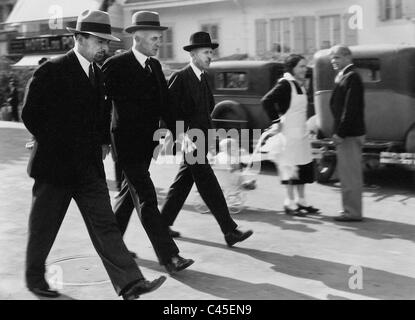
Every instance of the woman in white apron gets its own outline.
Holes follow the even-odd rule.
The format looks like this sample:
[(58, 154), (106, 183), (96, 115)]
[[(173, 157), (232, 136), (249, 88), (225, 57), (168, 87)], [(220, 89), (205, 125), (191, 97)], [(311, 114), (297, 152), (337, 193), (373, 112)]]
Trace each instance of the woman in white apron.
[[(281, 131), (285, 139), (286, 143), (284, 150), (280, 156), (278, 169), (282, 184), (286, 185), (287, 196), (284, 202), (284, 209), (286, 214), (295, 215), (315, 214), (319, 213), (319, 209), (314, 208), (307, 203), (305, 196), (305, 184), (314, 182), (314, 168), (308, 132), (306, 124), (307, 118), (307, 106), (308, 102), (304, 84), (306, 79), (307, 65), (305, 58), (299, 55), (293, 54), (286, 59), (285, 63), (287, 71), (274, 88), (266, 94), (262, 100), (263, 106), (270, 118), (274, 120), (279, 119), (282, 128)], [(297, 199), (295, 196), (295, 189), (297, 192)]]

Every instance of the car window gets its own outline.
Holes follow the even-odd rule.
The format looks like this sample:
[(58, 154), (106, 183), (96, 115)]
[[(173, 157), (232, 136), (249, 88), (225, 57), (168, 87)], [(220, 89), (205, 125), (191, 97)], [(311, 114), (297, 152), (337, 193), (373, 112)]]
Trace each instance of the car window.
[(369, 83), (380, 82), (381, 80), (380, 63), (379, 59), (356, 59), (353, 61), (356, 67), (356, 71), (361, 75), (363, 83)]
[(244, 90), (248, 89), (248, 81), (246, 72), (221, 72), (216, 74), (215, 81), (215, 85), (216, 89), (223, 90), (233, 89)]

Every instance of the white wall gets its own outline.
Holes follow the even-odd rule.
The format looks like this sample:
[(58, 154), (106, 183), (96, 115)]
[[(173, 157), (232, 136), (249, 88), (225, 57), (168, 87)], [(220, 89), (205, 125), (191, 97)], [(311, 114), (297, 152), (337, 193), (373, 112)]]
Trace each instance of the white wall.
[[(316, 16), (336, 14), (347, 15), (350, 7), (357, 4), (363, 7), (363, 29), (358, 31), (358, 44), (388, 43), (397, 44), (414, 42), (415, 30), (415, 24), (407, 20), (388, 22), (381, 22), (378, 18), (378, 0), (255, 0), (232, 0), (222, 3), (208, 4), (154, 9), (159, 12), (162, 24), (173, 27), (175, 61), (183, 62), (188, 60), (188, 53), (181, 48), (188, 43), (190, 34), (200, 30), (201, 23), (217, 23), (221, 26), (219, 31), (220, 47), (220, 56), (225, 56), (237, 53), (248, 53), (251, 57), (255, 56), (256, 52), (255, 19), (285, 18), (303, 16)], [(127, 6), (124, 10), (124, 20), (125, 26), (130, 25), (133, 8)], [(268, 25), (268, 40), (269, 38), (269, 23)]]

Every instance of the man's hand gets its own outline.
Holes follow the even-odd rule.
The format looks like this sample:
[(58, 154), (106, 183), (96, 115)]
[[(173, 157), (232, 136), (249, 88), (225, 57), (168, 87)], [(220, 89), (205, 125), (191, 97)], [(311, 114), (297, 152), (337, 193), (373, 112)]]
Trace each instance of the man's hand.
[(196, 150), (197, 148), (194, 142), (190, 139), (186, 133), (182, 133), (179, 135), (178, 142), (180, 142), (182, 146), (181, 150), (186, 154), (186, 153), (190, 153)]
[(106, 156), (109, 154), (110, 150), (111, 150), (110, 145), (102, 145), (102, 160), (105, 160)]
[(342, 143), (344, 139), (339, 136), (336, 134), (334, 134), (332, 138), (334, 143), (336, 146)]

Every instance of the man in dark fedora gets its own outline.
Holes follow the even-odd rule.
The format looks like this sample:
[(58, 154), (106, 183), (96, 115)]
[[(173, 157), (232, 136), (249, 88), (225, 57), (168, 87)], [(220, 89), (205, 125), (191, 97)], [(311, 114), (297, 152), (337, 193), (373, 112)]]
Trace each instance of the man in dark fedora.
[(48, 297), (57, 297), (60, 293), (50, 288), (45, 278), (45, 262), (53, 244), (70, 203), (73, 198), (80, 210), (93, 244), (103, 263), (117, 293), (125, 299), (135, 299), (140, 295), (157, 289), (167, 278), (161, 277), (151, 282), (145, 279), (125, 246), (112, 210), (104, 171), (103, 160), (109, 152), (110, 135), (109, 130), (110, 108), (104, 96), (103, 76), (95, 63), (108, 51), (108, 45), (111, 40), (120, 41), (111, 34), (110, 18), (107, 13), (95, 10), (86, 10), (78, 18), (76, 28), (67, 28), (74, 34), (75, 46), (66, 55), (43, 63), (35, 72), (29, 84), (24, 103), (22, 118), (26, 127), (32, 134), (36, 141), (28, 166), (28, 174), (35, 179), (32, 205), (29, 220), (29, 230), (26, 263), (26, 281), (28, 289), (37, 295)]
[(174, 273), (190, 266), (195, 261), (179, 257), (179, 250), (169, 233), (168, 227), (164, 224), (158, 208), (156, 190), (150, 177), (149, 168), (154, 150), (157, 145), (153, 140), (153, 135), (158, 128), (161, 119), (172, 128), (174, 119), (169, 103), (167, 84), (159, 62), (153, 58), (157, 53), (161, 43), (162, 31), (168, 28), (160, 25), (158, 13), (149, 11), (138, 11), (132, 17), (132, 25), (124, 30), (133, 35), (133, 45), (131, 49), (124, 53), (114, 56), (106, 61), (103, 67), (108, 94), (113, 104), (113, 112), (112, 131), (116, 157), (125, 177), (125, 181), (115, 204), (115, 214), (122, 234), (124, 234), (133, 210), (132, 199), (142, 224), (152, 244), (161, 265), (164, 265), (169, 273)]
[(183, 141), (184, 158), (177, 175), (169, 191), (164, 205), (161, 211), (164, 220), (168, 225), (172, 226), (187, 197), (194, 183), (204, 201), (217, 221), (225, 237), (226, 243), (231, 246), (248, 238), (254, 232), (250, 231), (243, 232), (237, 229), (237, 225), (230, 216), (226, 201), (217, 179), (206, 157), (208, 149), (207, 143), (208, 132), (212, 127), (211, 115), (214, 105), (214, 99), (207, 80), (206, 70), (209, 66), (213, 56), (213, 50), (218, 47), (218, 43), (212, 43), (209, 33), (204, 32), (196, 32), (190, 36), (190, 44), (182, 48), (190, 53), (191, 60), (188, 66), (172, 75), (169, 82), (169, 92), (175, 109), (176, 121), (183, 121), (185, 130), (197, 129), (202, 131), (205, 138), (200, 150), (203, 154), (195, 157), (203, 161), (187, 162), (186, 153), (198, 152), (197, 145), (185, 133)]

